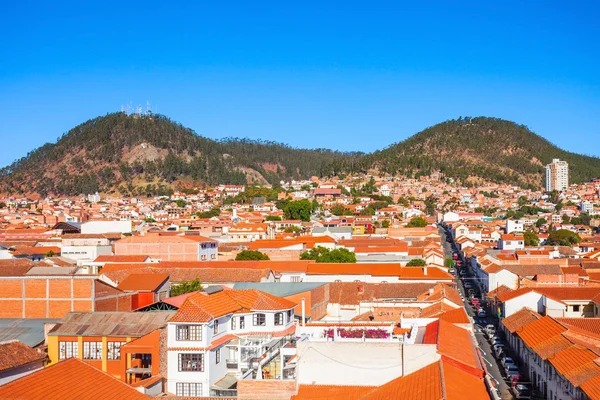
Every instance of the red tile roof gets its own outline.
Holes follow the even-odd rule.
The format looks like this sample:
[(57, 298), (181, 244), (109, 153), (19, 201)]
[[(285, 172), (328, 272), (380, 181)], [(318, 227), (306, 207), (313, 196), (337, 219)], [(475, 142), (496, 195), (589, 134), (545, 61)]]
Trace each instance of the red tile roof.
[(121, 281), (117, 287), (118, 289), (126, 291), (155, 291), (166, 282), (169, 278), (169, 274), (156, 274), (150, 273), (148, 274), (131, 274)]
[(518, 330), (522, 328), (530, 323), (535, 321), (541, 318), (541, 315), (536, 312), (528, 308), (524, 308), (507, 317), (502, 320), (502, 324), (510, 331), (508, 332), (514, 333)]
[(150, 257), (146, 255), (99, 255), (93, 262), (116, 263), (141, 263), (145, 262)]
[(76, 358), (71, 358), (18, 379), (0, 387), (0, 398), (8, 400), (37, 400), (41, 398), (67, 400), (132, 400), (151, 399), (128, 385)]
[(297, 304), (286, 299), (277, 297), (264, 292), (252, 289), (253, 290), (229, 290), (223, 291), (209, 295), (205, 293), (199, 293), (187, 298), (175, 315), (171, 318), (170, 322), (207, 322), (213, 319), (229, 314), (239, 312), (266, 311), (287, 310), (295, 307)]
[(18, 367), (37, 361), (41, 361), (46, 358), (46, 354), (41, 353), (18, 341), (0, 343), (0, 371), (2, 371)]

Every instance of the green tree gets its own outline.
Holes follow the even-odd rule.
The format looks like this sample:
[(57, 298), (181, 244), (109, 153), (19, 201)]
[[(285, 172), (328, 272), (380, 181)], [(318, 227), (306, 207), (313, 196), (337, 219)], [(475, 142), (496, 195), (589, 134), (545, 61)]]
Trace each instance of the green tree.
[(444, 265), (449, 269), (454, 267), (455, 263), (451, 258), (446, 258), (445, 261)]
[(390, 224), (390, 221), (389, 220), (386, 220), (382, 221), (381, 227), (384, 228), (389, 228)]
[(409, 267), (426, 266), (426, 262), (424, 259), (420, 258), (414, 258), (412, 259), (405, 265)]
[(218, 217), (220, 214), (221, 210), (219, 207), (215, 207), (211, 209), (212, 210), (202, 212), (198, 212), (195, 214), (199, 217), (197, 218), (209, 218)]
[(401, 205), (405, 207), (408, 207), (410, 204), (409, 200), (403, 197), (400, 197), (397, 202), (400, 206)]
[(424, 202), (425, 202), (426, 210), (425, 208), (426, 214), (431, 216), (435, 215), (436, 210), (436, 206), (438, 202), (438, 199), (433, 195), (431, 195), (426, 198)]
[(317, 246), (309, 251), (302, 253), (300, 257), (301, 260), (314, 260), (318, 263), (356, 263), (356, 257), (355, 253), (348, 250), (344, 248), (340, 248), (331, 250), (320, 246)]
[(535, 225), (536, 225), (537, 228), (540, 228), (547, 223), (547, 221), (546, 219), (542, 217), (537, 220)]
[(171, 297), (176, 296), (183, 294), (202, 290), (203, 288), (202, 284), (199, 279), (196, 279), (192, 281), (185, 281), (176, 286), (171, 287), (170, 295)]
[(422, 217), (413, 217), (408, 223), (406, 226), (407, 227), (426, 227), (428, 224), (426, 220)]
[(345, 209), (342, 205), (338, 204), (337, 204), (330, 209), (332, 210), (330, 210), (333, 215), (340, 216), (344, 215)]
[(304, 200), (291, 201), (285, 205), (284, 210), (285, 218), (288, 219), (301, 220), (306, 222), (310, 221), (311, 213), (313, 210), (313, 206), (311, 202), (306, 199), (302, 199)]
[(567, 214), (563, 214), (561, 218), (562, 219), (562, 223), (565, 224), (571, 223), (570, 222), (570, 218)]
[(6, 208), (6, 206), (7, 206), (5, 202), (0, 202), (0, 209)]
[(539, 237), (535, 232), (529, 231), (525, 231), (523, 235), (524, 237), (524, 242), (525, 246), (538, 246), (540, 242)]
[(51, 250), (47, 252), (46, 251), (45, 256), (47, 258), (54, 257), (56, 255), (54, 251)]
[(176, 200), (177, 207), (182, 208), (186, 207), (187, 204), (185, 200), (181, 199), (177, 199), (179, 200)]
[(286, 233), (291, 233), (295, 235), (299, 235), (302, 231), (303, 230), (299, 227), (295, 225), (292, 225), (285, 228), (284, 228), (283, 232)]
[(266, 221), (280, 221), (282, 220), (280, 216), (267, 216), (266, 219)]
[(569, 230), (564, 229), (560, 229), (550, 233), (547, 240), (546, 239), (546, 244), (550, 245), (567, 246), (572, 246), (581, 242), (581, 237), (577, 234)]
[(149, 223), (154, 223), (158, 222), (153, 218), (149, 217), (145, 218), (144, 217), (144, 222)]
[(269, 256), (266, 254), (256, 250), (243, 250), (237, 254), (235, 260), (238, 261), (245, 261), (266, 260), (270, 260)]
[(520, 196), (517, 202), (520, 207), (526, 205), (528, 200), (526, 196)]

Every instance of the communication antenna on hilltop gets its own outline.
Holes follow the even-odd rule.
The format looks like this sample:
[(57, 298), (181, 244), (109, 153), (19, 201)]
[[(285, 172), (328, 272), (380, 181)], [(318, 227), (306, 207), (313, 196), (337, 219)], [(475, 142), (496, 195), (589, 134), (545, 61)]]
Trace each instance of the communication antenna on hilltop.
[(123, 113), (125, 112), (125, 106), (123, 105), (121, 105), (121, 111), (120, 109), (121, 113)]
[(152, 113), (150, 104), (148, 100), (147, 99), (146, 106), (146, 113), (144, 114), (148, 115), (151, 115)]
[(139, 116), (137, 117), (141, 117), (143, 109), (141, 105), (138, 105), (136, 109), (136, 114)]
[(132, 101), (130, 100), (129, 104), (127, 106), (127, 115), (131, 115), (132, 111)]

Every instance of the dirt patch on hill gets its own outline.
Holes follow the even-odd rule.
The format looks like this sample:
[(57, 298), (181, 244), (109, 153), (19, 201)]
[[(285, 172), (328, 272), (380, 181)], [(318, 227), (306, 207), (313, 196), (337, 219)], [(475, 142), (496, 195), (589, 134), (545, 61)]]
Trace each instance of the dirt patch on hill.
[(130, 149), (124, 151), (123, 157), (123, 161), (127, 163), (131, 164), (137, 161), (139, 162), (154, 161), (159, 159), (163, 159), (168, 154), (168, 150), (164, 149), (160, 149), (150, 144), (146, 143), (142, 143)]

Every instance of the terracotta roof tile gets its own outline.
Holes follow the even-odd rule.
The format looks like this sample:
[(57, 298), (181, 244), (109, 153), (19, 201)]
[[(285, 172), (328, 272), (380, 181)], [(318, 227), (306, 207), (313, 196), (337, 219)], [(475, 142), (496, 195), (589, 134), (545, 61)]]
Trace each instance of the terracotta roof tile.
[(566, 326), (570, 328), (575, 327), (581, 329), (590, 333), (594, 335), (600, 336), (600, 318), (556, 318), (556, 322), (557, 321)]
[(122, 400), (151, 399), (125, 383), (75, 358), (71, 358), (18, 379), (0, 387), (0, 398), (8, 400), (36, 400), (42, 398), (50, 399), (73, 400)]
[(324, 385), (309, 385), (301, 384), (298, 388), (298, 393), (291, 398), (291, 400), (356, 400), (362, 397), (376, 389), (376, 387), (366, 386), (346, 386)]
[(280, 298), (258, 290), (250, 289), (252, 290), (228, 290), (219, 292), (209, 295), (205, 293), (199, 293), (187, 298), (174, 316), (171, 318), (170, 322), (207, 322), (213, 319), (229, 314), (241, 311), (245, 312), (258, 311), (266, 311), (285, 310), (293, 308), (298, 304), (283, 298)]
[(35, 361), (40, 361), (45, 359), (46, 355), (37, 351), (18, 341), (12, 341), (10, 342), (0, 343), (0, 371), (2, 371), (18, 367), (28, 364)]
[(126, 278), (122, 281), (121, 281), (117, 287), (118, 289), (126, 291), (154, 291), (164, 284), (169, 278), (169, 274), (154, 274), (131, 274)]

